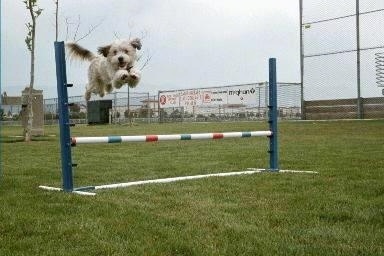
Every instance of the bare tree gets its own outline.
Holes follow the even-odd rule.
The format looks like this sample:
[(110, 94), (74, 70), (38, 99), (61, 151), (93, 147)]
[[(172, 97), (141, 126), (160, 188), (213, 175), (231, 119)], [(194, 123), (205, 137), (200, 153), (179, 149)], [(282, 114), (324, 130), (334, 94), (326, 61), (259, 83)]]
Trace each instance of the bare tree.
[[(100, 21), (98, 24), (90, 26), (87, 32), (79, 36), (79, 31), (81, 23), (81, 19), (79, 14), (76, 22), (71, 22), (71, 21), (69, 17), (65, 17), (65, 22), (66, 30), (65, 41), (71, 40), (77, 42), (85, 38), (91, 34), (95, 29), (101, 25), (103, 21)], [(53, 0), (53, 1), (55, 5), (55, 41), (59, 40), (58, 39), (59, 33), (59, 0)], [(75, 26), (73, 33), (73, 35), (71, 39), (69, 37), (70, 31), (70, 27), (73, 27), (71, 26)]]
[[(138, 56), (138, 60), (137, 61), (142, 63), (140, 70), (142, 70), (148, 65), (151, 60), (154, 54), (144, 51)], [(147, 30), (143, 30), (142, 32), (141, 30), (141, 40), (143, 40), (149, 36), (149, 32)]]
[[(78, 42), (83, 39), (87, 37), (103, 23), (103, 20), (102, 20), (98, 23), (95, 25), (91, 25), (88, 29), (84, 34), (79, 35), (79, 32), (81, 24), (81, 18), (79, 14), (76, 22), (71, 22), (70, 18), (68, 17), (65, 18), (66, 28), (66, 34), (65, 39), (66, 41), (70, 40), (76, 42)], [(70, 35), (72, 31), (72, 35), (73, 34), (72, 38), (70, 38)], [(73, 27), (75, 28), (71, 31), (70, 31), (72, 26)]]
[(58, 39), (58, 18), (59, 4), (59, 0), (54, 0), (55, 8), (55, 41), (59, 40)]
[(33, 107), (32, 109), (33, 96), (32, 98), (34, 84), (35, 52), (36, 24), (36, 20), (38, 16), (42, 13), (43, 9), (39, 8), (37, 5), (37, 0), (23, 0), (24, 3), (31, 16), (31, 21), (26, 24), (28, 31), (25, 41), (27, 47), (31, 54), (30, 67), (30, 80), (28, 97), (27, 104), (27, 108), (28, 122), (27, 127), (24, 132), (24, 141), (31, 141), (31, 136), (33, 117)]

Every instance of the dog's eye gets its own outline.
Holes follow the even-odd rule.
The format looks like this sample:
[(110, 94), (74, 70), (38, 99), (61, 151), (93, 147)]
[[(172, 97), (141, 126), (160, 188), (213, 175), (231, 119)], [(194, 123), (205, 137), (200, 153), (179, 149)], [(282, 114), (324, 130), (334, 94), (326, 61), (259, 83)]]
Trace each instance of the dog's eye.
[(115, 50), (113, 52), (115, 56), (117, 54), (117, 50)]
[(124, 50), (125, 54), (128, 54), (128, 50)]

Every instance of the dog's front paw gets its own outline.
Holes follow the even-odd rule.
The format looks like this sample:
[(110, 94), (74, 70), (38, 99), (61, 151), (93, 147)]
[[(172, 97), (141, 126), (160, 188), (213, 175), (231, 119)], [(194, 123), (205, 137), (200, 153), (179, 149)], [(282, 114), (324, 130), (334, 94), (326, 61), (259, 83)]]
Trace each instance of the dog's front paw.
[(120, 70), (116, 71), (115, 75), (113, 80), (118, 81), (116, 80), (124, 81), (128, 78), (129, 74), (127, 70), (123, 69), (124, 70)]
[(129, 87), (132, 88), (136, 87), (139, 82), (140, 82), (141, 76), (140, 72), (138, 70), (132, 69), (131, 69), (129, 73), (129, 76), (127, 82)]

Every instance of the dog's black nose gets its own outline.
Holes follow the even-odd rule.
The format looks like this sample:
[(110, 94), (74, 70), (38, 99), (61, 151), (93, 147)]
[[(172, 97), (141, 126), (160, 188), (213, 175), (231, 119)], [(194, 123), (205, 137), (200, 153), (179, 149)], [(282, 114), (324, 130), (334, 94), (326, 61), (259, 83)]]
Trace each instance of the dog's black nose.
[(119, 58), (118, 56), (118, 61), (121, 62), (125, 61), (124, 60), (124, 59), (121, 55)]

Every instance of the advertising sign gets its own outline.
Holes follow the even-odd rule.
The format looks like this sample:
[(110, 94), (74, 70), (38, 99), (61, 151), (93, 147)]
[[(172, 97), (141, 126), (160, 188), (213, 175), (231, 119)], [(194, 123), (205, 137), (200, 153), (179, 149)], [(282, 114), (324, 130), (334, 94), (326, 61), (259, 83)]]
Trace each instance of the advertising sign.
[(167, 91), (163, 91), (159, 93), (159, 102), (160, 108), (178, 107), (199, 106), (211, 106), (229, 104), (252, 104), (256, 102), (259, 96), (260, 92), (260, 84), (245, 84), (247, 85), (242, 85), (214, 88), (193, 89), (179, 90)]

